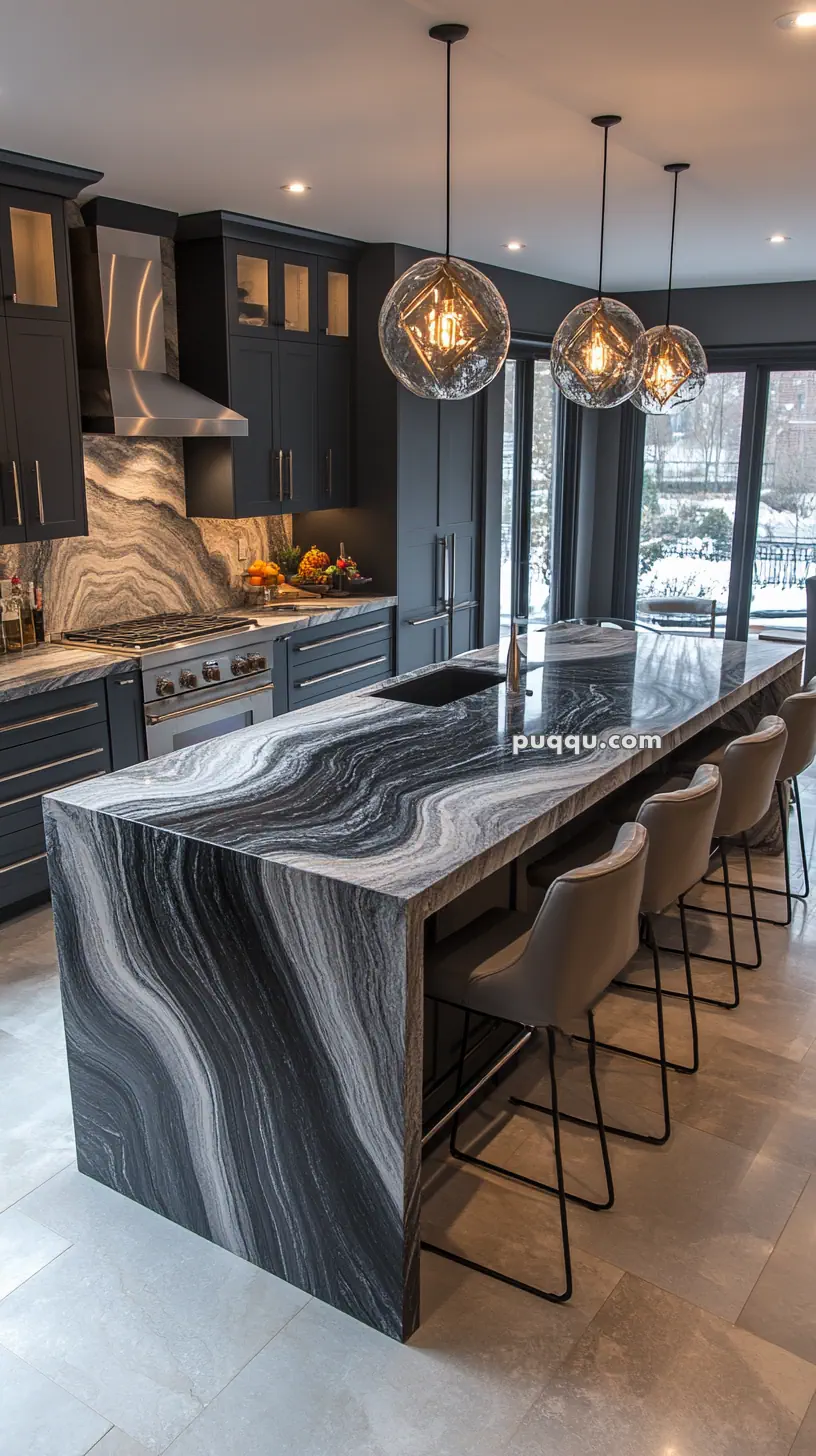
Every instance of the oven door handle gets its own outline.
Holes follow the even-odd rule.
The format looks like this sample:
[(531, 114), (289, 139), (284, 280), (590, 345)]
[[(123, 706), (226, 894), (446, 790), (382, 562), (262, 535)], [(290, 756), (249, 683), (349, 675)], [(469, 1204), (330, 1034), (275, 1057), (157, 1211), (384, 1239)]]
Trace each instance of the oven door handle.
[(223, 704), (234, 702), (252, 695), (271, 692), (273, 688), (272, 682), (240, 692), (222, 696), (209, 702), (199, 704), (176, 710), (160, 715), (145, 714), (147, 725), (154, 726), (169, 720), (219, 707)]

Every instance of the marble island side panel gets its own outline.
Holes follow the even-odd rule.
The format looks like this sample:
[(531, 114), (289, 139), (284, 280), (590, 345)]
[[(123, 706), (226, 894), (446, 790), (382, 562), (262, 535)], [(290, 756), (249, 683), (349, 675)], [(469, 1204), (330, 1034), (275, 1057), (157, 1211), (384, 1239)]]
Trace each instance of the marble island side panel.
[(51, 800), (46, 822), (79, 1170), (401, 1341), (418, 1323), (420, 1125), (421, 1121), (421, 925), (404, 904), (388, 896), (106, 815)]

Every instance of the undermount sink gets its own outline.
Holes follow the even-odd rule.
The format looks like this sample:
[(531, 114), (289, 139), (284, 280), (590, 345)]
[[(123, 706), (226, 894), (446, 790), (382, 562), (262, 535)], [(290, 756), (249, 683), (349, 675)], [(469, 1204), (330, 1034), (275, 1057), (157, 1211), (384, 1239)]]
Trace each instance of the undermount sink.
[(444, 706), (480, 692), (504, 682), (504, 674), (477, 668), (467, 668), (448, 665), (404, 683), (380, 689), (370, 695), (425, 706)]

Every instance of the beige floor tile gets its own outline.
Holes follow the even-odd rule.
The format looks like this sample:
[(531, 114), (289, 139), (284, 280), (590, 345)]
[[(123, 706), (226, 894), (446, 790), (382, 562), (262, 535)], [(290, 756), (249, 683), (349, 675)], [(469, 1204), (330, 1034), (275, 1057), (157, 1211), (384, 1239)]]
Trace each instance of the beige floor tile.
[(669, 1456), (787, 1456), (816, 1385), (815, 1367), (653, 1286), (626, 1275), (523, 1422), (505, 1450), (511, 1456)]
[(740, 1326), (816, 1364), (816, 1177), (811, 1177), (738, 1320)]
[(802, 1424), (796, 1440), (791, 1449), (790, 1456), (813, 1456), (816, 1451), (816, 1398), (814, 1398)]

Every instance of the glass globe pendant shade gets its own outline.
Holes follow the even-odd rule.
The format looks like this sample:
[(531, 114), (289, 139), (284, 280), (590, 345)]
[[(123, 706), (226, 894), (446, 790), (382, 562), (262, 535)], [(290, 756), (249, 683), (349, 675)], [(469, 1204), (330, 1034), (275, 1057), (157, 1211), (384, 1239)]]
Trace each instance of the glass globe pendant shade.
[(670, 324), (651, 328), (646, 334), (648, 354), (644, 376), (632, 399), (633, 404), (644, 413), (654, 415), (668, 415), (683, 408), (697, 398), (704, 388), (708, 371), (706, 355), (698, 339), (689, 331), (679, 326)]
[(590, 299), (574, 308), (562, 322), (554, 338), (551, 355), (551, 374), (557, 385), (566, 398), (585, 407), (611, 408), (619, 405), (631, 397), (640, 384), (646, 366), (648, 349), (645, 329), (636, 314), (620, 301), (605, 296)]
[(455, 257), (431, 256), (413, 265), (394, 283), (383, 304), (379, 318), (379, 341), (386, 363), (402, 384), (414, 394), (424, 398), (443, 400), (464, 399), (482, 390), (496, 377), (505, 361), (510, 343), (510, 321), (504, 301), (492, 282), (475, 267)]

